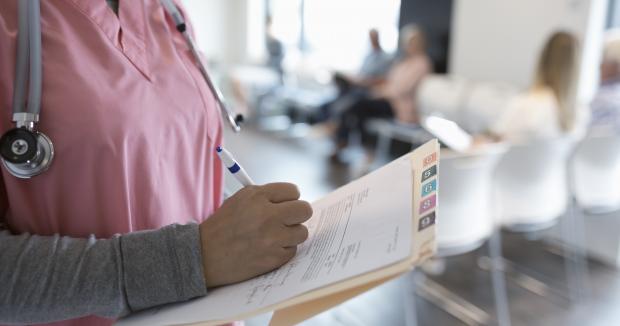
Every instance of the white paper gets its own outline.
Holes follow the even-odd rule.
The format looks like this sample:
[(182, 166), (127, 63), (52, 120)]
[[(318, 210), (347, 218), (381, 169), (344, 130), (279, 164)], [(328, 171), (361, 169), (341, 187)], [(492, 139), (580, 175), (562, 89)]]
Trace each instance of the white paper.
[(412, 247), (412, 169), (410, 157), (406, 156), (377, 171), (339, 189), (313, 204), (314, 214), (307, 224), (309, 231), (309, 239), (299, 247), (296, 257), (275, 271), (244, 282), (212, 290), (204, 298), (145, 311), (120, 321), (120, 325), (163, 325), (193, 323), (204, 321), (227, 319), (264, 308), (318, 288), (381, 268), (408, 258)]

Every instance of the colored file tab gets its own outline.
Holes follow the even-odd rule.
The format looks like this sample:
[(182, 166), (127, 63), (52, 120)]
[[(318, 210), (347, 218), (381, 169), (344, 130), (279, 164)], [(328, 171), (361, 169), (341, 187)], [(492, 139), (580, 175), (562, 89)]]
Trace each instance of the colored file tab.
[(435, 207), (436, 205), (436, 196), (435, 194), (421, 201), (419, 213), (421, 214)]
[(422, 197), (424, 197), (430, 194), (436, 190), (437, 188), (437, 180), (435, 179), (427, 183), (422, 186)]
[(437, 173), (437, 165), (435, 165), (423, 171), (422, 175), (422, 179), (421, 181), (423, 182), (436, 175)]
[(436, 217), (435, 212), (431, 212), (431, 213), (423, 217), (419, 220), (419, 224), (418, 231), (421, 231), (435, 224)]
[(424, 157), (423, 163), (423, 167), (426, 167), (436, 162), (437, 157), (437, 153), (433, 153), (425, 158)]

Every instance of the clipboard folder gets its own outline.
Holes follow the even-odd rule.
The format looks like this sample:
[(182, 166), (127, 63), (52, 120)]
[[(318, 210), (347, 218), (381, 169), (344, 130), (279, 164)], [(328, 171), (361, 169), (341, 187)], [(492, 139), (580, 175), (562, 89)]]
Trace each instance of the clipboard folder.
[[(183, 324), (196, 325), (219, 325), (238, 320), (243, 320), (262, 313), (274, 311), (269, 325), (276, 326), (293, 325), (299, 323), (386, 282), (408, 272), (418, 265), (434, 255), (436, 251), (435, 234), (435, 223), (438, 205), (437, 196), (439, 153), (439, 144), (437, 140), (431, 140), (410, 153), (378, 170), (389, 168), (397, 161), (410, 160), (411, 164), (412, 192), (411, 208), (412, 215), (411, 246), (408, 257), (394, 263), (380, 267), (371, 271), (313, 289), (273, 304), (264, 306), (248, 312), (215, 320), (204, 320), (187, 323), (183, 321), (175, 323), (173, 318), (159, 320), (150, 316), (144, 317), (136, 316), (120, 321), (121, 325)], [(172, 309), (166, 313), (173, 316), (175, 310)]]

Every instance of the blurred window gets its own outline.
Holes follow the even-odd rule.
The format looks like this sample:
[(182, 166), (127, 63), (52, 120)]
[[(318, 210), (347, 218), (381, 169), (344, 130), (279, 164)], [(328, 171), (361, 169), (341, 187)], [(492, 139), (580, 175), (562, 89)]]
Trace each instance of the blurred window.
[(389, 52), (394, 52), (397, 46), (400, 0), (269, 0), (270, 12), (273, 20), (272, 29), (274, 36), (284, 43), (288, 53), (300, 51), (304, 57), (311, 57), (312, 61), (324, 67), (341, 70), (354, 71), (358, 69), (364, 57), (370, 49), (368, 37), (368, 32), (372, 27), (379, 30), (381, 42), (384, 49)]
[(269, 12), (272, 18), (272, 27), (271, 27), (273, 35), (284, 44), (287, 48), (292, 47), (299, 47), (301, 34), (302, 22), (301, 10), (302, 8), (302, 0), (269, 0)]

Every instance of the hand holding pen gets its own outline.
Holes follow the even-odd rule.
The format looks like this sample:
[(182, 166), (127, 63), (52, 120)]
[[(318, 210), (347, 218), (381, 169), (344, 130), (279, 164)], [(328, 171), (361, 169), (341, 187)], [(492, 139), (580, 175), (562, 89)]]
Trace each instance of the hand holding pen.
[(298, 246), (308, 238), (308, 229), (303, 225), (312, 215), (312, 208), (309, 203), (299, 199), (300, 193), (295, 185), (288, 183), (271, 183), (254, 187), (252, 180), (229, 152), (219, 146), (216, 151), (226, 167), (244, 187), (229, 198), (207, 219), (200, 226), (200, 234), (205, 282), (208, 287), (215, 287), (238, 282), (266, 273), (282, 265), (295, 256)]

